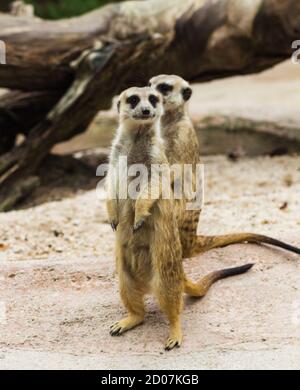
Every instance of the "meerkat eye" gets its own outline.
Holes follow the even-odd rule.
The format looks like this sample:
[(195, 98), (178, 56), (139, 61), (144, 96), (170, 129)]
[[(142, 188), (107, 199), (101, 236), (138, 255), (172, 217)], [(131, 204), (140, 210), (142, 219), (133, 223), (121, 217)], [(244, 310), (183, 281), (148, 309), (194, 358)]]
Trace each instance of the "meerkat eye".
[(154, 95), (150, 95), (149, 97), (149, 101), (154, 108), (156, 107), (158, 102), (159, 102), (159, 98), (158, 97)]
[(157, 86), (157, 90), (164, 95), (166, 95), (171, 92), (173, 91), (173, 86), (170, 85), (166, 83), (162, 83)]
[(132, 107), (130, 108), (135, 108), (138, 104), (140, 101), (140, 99), (138, 95), (133, 95), (129, 97), (128, 97), (126, 101), (126, 103), (127, 103)]
[(192, 94), (192, 89), (189, 87), (185, 88), (182, 91), (182, 95), (184, 100), (187, 101), (191, 98)]

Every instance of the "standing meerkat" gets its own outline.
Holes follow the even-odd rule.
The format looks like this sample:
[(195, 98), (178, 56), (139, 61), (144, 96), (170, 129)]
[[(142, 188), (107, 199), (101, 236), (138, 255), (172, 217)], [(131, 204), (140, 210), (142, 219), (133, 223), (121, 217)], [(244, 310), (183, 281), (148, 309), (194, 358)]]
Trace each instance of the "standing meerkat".
[[(161, 133), (165, 143), (166, 156), (170, 164), (192, 164), (194, 174), (195, 172), (195, 166), (200, 163), (200, 154), (197, 136), (193, 125), (188, 113), (187, 104), (192, 95), (192, 90), (188, 82), (178, 76), (172, 75), (160, 75), (153, 78), (149, 81), (149, 85), (157, 90), (163, 96), (164, 110), (164, 114), (161, 121)], [(177, 212), (179, 214), (178, 225), (184, 258), (192, 257), (214, 248), (224, 247), (232, 244), (241, 243), (263, 243), (282, 248), (295, 253), (300, 254), (300, 249), (283, 242), (267, 236), (253, 233), (235, 233), (226, 235), (214, 236), (209, 236), (197, 235), (197, 229), (201, 210), (196, 210), (190, 211), (185, 209), (185, 203), (177, 202), (177, 206), (183, 210)]]
[[(183, 304), (183, 293), (198, 297), (204, 296), (212, 284), (218, 280), (230, 276), (244, 273), (251, 268), (252, 264), (225, 270), (217, 271), (206, 276), (198, 283), (191, 282), (185, 275), (182, 263), (182, 252), (176, 217), (172, 199), (163, 199), (161, 195), (161, 180), (152, 182), (153, 174), (153, 166), (163, 165), (168, 173), (169, 166), (165, 153), (165, 146), (161, 136), (160, 121), (163, 111), (162, 98), (160, 94), (153, 89), (147, 88), (130, 88), (121, 94), (118, 103), (120, 123), (111, 150), (107, 180), (107, 208), (111, 224), (116, 233), (116, 257), (121, 299), (128, 312), (127, 316), (111, 326), (109, 333), (113, 336), (119, 335), (143, 322), (145, 313), (144, 304), (144, 296), (150, 293), (156, 296), (163, 312), (167, 315), (170, 326), (170, 333), (165, 345), (165, 350), (170, 350), (181, 345), (182, 339), (180, 316)], [(120, 159), (126, 157), (128, 169), (136, 164), (146, 167), (146, 171), (141, 171), (144, 181), (139, 182), (137, 197), (133, 198), (128, 192), (124, 195), (118, 179), (125, 179), (127, 192), (136, 179), (120, 170)], [(156, 199), (150, 196), (153, 186), (158, 190)]]

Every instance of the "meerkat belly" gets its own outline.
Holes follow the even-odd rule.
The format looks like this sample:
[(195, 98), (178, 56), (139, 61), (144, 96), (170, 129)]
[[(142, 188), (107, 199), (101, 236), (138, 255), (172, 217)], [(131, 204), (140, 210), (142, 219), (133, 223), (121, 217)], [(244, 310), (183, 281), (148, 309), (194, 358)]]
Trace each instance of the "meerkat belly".
[(146, 286), (149, 285), (152, 278), (153, 270), (151, 259), (151, 237), (152, 233), (150, 228), (151, 218), (144, 224), (143, 228), (135, 232), (133, 231), (134, 209), (135, 202), (132, 200), (120, 201), (120, 220), (118, 232), (118, 242), (122, 250), (123, 255), (121, 259), (123, 269), (130, 277)]

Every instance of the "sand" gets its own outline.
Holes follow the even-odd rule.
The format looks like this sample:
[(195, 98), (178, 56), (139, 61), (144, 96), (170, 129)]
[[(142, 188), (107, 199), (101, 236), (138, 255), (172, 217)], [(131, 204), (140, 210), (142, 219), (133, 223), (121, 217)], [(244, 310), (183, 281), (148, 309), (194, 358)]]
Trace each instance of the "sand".
[[(118, 286), (114, 262), (114, 234), (106, 221), (104, 202), (96, 198), (95, 190), (77, 193), (74, 197), (0, 215), (1, 232), (0, 249), (1, 272), (0, 297), (0, 369), (51, 369), (83, 369), (160, 368), (164, 369), (187, 368), (203, 369), (250, 368), (300, 368), (300, 257), (278, 249), (253, 245), (238, 245), (211, 251), (197, 258), (185, 260), (186, 273), (195, 280), (212, 270), (252, 262), (257, 264), (248, 274), (218, 282), (204, 299), (193, 301), (186, 299), (183, 315), (184, 342), (181, 349), (167, 353), (163, 351), (163, 342), (167, 335), (167, 321), (152, 298), (147, 298), (147, 317), (143, 325), (118, 338), (111, 338), (108, 333), (109, 325), (125, 314), (118, 295)], [(209, 234), (242, 231), (252, 231), (265, 233), (300, 246), (300, 157), (287, 157), (245, 159), (230, 163), (225, 157), (218, 156), (205, 159), (206, 180), (205, 193), (206, 205), (201, 217), (200, 232)]]

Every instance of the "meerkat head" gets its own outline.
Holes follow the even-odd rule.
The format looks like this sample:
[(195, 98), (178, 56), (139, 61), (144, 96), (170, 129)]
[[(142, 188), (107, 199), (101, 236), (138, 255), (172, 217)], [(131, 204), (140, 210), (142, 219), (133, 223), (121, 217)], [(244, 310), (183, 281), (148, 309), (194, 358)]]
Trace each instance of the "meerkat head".
[(140, 124), (150, 124), (160, 119), (160, 118), (163, 113), (163, 108), (162, 97), (155, 89), (148, 87), (140, 88), (134, 87), (126, 90), (122, 92), (118, 100), (118, 110), (121, 122), (132, 122)]
[(160, 75), (152, 78), (149, 82), (149, 86), (157, 90), (163, 97), (163, 101), (164, 107), (166, 111), (175, 110), (180, 107), (185, 106), (190, 99), (192, 95), (192, 90), (188, 82), (178, 76), (174, 75)]

